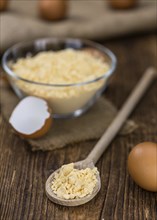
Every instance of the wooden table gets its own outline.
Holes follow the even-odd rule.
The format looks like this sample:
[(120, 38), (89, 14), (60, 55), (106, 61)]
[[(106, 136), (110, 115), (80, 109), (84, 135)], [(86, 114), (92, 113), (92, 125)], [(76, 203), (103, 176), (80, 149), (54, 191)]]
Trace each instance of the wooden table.
[[(82, 159), (87, 155), (97, 141), (88, 141), (69, 146), (60, 150), (56, 150), (52, 152), (31, 152), (28, 144), (21, 140), (9, 131), (8, 124), (0, 117), (0, 139), (1, 144), (0, 149), (0, 220), (96, 220), (100, 219), (109, 220), (115, 219), (120, 220), (130, 220), (134, 219), (141, 220), (155, 220), (157, 216), (157, 194), (148, 192), (138, 187), (132, 180), (128, 174), (126, 163), (128, 155), (132, 147), (137, 144), (144, 141), (152, 141), (157, 142), (157, 83), (155, 83), (140, 103), (134, 112), (131, 117), (139, 126), (135, 132), (127, 136), (118, 136), (113, 142), (97, 164), (101, 174), (102, 186), (100, 193), (93, 200), (86, 204), (79, 207), (64, 207), (54, 204), (47, 199), (44, 190), (44, 185), (47, 178), (51, 172), (63, 164)], [(156, 50), (155, 46), (156, 37), (153, 33), (147, 35), (102, 42), (115, 53), (118, 58), (118, 67), (114, 78), (110, 86), (105, 94), (119, 109), (145, 70), (148, 66), (155, 65), (156, 60)]]

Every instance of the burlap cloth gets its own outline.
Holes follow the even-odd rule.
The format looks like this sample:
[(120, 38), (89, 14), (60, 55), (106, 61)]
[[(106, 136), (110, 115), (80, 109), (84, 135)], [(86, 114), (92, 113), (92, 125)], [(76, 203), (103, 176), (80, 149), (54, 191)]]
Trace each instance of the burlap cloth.
[[(102, 96), (97, 102), (88, 112), (81, 116), (77, 118), (69, 119), (58, 119), (54, 120), (53, 125), (49, 132), (43, 137), (37, 140), (27, 140), (31, 147), (32, 151), (40, 150), (44, 151), (49, 150), (53, 150), (57, 148), (61, 148), (73, 143), (81, 142), (81, 141), (97, 139), (102, 135), (111, 122), (115, 116), (117, 112), (116, 108), (106, 99)], [(1, 80), (1, 96), (0, 101), (2, 113), (7, 122), (14, 108), (19, 101), (19, 100), (10, 87), (4, 80)], [(136, 123), (132, 121), (127, 121), (121, 132), (121, 135), (125, 135), (130, 133), (134, 131), (137, 127)], [(9, 131), (12, 131), (11, 126)]]
[(152, 30), (156, 28), (156, 0), (145, 0), (139, 1), (139, 5), (137, 8), (130, 10), (112, 10), (108, 5), (107, 0), (74, 0), (69, 2), (69, 12), (66, 20), (55, 22), (47, 22), (39, 18), (38, 14), (37, 5), (37, 0), (10, 0), (10, 6), (8, 11), (1, 13), (0, 22), (0, 48), (1, 52), (2, 52), (11, 45), (20, 41), (30, 40), (41, 37), (53, 37), (51, 36), (60, 37), (78, 37), (92, 39), (105, 39), (110, 37), (114, 37), (127, 34), (135, 33), (144, 31), (144, 32)]

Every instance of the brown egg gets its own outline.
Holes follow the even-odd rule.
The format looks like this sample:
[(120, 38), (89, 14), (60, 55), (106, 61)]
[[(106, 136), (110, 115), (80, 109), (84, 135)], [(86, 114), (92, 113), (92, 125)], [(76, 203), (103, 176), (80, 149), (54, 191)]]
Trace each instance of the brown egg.
[(136, 6), (136, 5), (138, 1), (139, 0), (111, 0), (109, 1), (110, 5), (114, 8), (121, 9), (126, 9), (131, 8), (135, 6)]
[(51, 110), (50, 109), (46, 101), (40, 98), (31, 96), (29, 96), (20, 101), (13, 111), (10, 117), (9, 121), (14, 130), (17, 133), (22, 137), (27, 138), (33, 138), (33, 139), (42, 137), (42, 136), (48, 132), (52, 124)]
[(145, 143), (141, 143), (134, 147), (130, 153), (128, 159), (128, 170), (132, 178), (140, 187), (149, 191), (157, 192), (157, 143), (147, 142), (143, 142)]
[(8, 0), (0, 0), (0, 11), (5, 11), (7, 8), (8, 4)]
[(67, 11), (68, 1), (66, 0), (39, 0), (39, 12), (41, 17), (48, 20), (58, 20), (63, 19), (66, 15)]

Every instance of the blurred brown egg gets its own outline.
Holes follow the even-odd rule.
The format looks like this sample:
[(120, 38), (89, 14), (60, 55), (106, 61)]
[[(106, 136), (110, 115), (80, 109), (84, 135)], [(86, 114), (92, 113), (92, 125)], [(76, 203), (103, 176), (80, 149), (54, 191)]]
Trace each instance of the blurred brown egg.
[(39, 0), (39, 12), (41, 17), (48, 20), (59, 20), (65, 18), (66, 14), (67, 14), (68, 2), (67, 0)]
[(128, 9), (133, 7), (136, 6), (136, 5), (138, 1), (139, 0), (111, 0), (109, 1), (110, 5), (114, 8), (121, 9)]
[(4, 11), (7, 10), (8, 2), (8, 0), (0, 0), (0, 11)]
[(157, 192), (157, 143), (147, 142), (143, 142), (145, 143), (141, 143), (135, 146), (130, 153), (128, 159), (128, 170), (132, 178), (140, 187), (149, 191)]

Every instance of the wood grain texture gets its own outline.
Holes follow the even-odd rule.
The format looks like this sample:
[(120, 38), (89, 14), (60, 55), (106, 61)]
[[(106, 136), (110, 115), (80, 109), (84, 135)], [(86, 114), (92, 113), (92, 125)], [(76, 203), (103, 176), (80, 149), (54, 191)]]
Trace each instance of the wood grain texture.
[[(0, 219), (3, 220), (98, 220), (102, 219), (107, 220), (155, 220), (157, 216), (157, 194), (145, 191), (138, 187), (132, 180), (128, 174), (126, 165), (128, 154), (133, 146), (143, 141), (152, 141), (157, 142), (157, 116), (156, 112), (157, 106), (157, 83), (155, 83), (140, 103), (132, 115), (131, 118), (137, 122), (139, 126), (137, 130), (132, 134), (124, 137), (118, 136), (103, 155), (97, 164), (101, 174), (102, 183), (102, 187), (98, 195), (93, 200), (86, 204), (78, 207), (65, 207), (54, 204), (47, 199), (44, 190), (45, 181), (52, 172), (63, 164), (83, 159), (86, 157), (95, 144), (97, 140), (89, 141), (69, 146), (65, 148), (51, 152), (31, 152), (28, 145), (12, 133), (8, 124), (0, 116)], [(110, 48), (118, 56), (118, 67), (114, 79), (105, 94), (119, 109), (146, 68), (156, 63), (156, 36), (152, 35), (138, 36), (126, 39), (122, 39), (105, 42), (104, 45)]]

